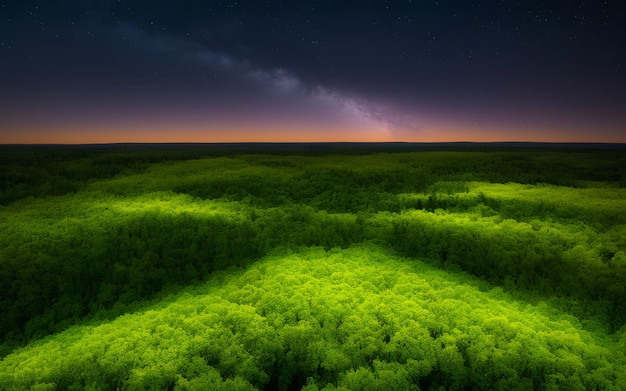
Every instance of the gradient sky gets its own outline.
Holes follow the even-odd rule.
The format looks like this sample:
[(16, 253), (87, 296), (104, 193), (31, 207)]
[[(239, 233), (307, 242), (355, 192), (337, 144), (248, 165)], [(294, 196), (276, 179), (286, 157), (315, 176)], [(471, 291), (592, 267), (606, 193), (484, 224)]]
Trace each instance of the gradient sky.
[(626, 5), (621, 1), (356, 1), (123, 1), (26, 1), (5, 1), (0, 6), (0, 143), (210, 142), (255, 141), (535, 141), (626, 142)]

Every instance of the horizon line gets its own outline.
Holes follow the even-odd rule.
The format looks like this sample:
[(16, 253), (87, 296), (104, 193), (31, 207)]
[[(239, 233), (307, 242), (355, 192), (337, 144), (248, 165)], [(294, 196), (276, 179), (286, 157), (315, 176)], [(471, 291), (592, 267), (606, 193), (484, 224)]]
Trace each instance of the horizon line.
[(89, 147), (144, 146), (251, 146), (256, 145), (260, 146), (265, 145), (284, 146), (295, 145), (304, 146), (308, 145), (315, 146), (333, 145), (376, 146), (400, 146), (457, 145), (470, 145), (481, 146), (498, 145), (521, 146), (527, 145), (548, 146), (598, 146), (626, 148), (626, 142), (586, 141), (237, 141), (227, 142), (223, 141), (215, 142), (193, 142), (187, 141), (175, 142), (150, 142), (121, 142), (99, 143), (0, 143), (0, 147)]

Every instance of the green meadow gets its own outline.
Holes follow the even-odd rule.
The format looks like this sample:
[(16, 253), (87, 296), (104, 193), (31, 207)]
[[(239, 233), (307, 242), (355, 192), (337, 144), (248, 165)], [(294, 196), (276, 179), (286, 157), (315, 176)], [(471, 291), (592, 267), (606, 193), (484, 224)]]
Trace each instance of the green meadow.
[(440, 150), (354, 149), (302, 149), (102, 148), (2, 148), (0, 163), (0, 390), (529, 390), (626, 390), (626, 155), (623, 150), (509, 148)]

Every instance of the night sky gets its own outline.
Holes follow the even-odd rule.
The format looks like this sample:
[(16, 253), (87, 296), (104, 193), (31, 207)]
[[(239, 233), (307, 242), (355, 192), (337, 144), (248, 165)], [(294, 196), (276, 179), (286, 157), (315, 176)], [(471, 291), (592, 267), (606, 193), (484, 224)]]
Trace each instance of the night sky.
[(7, 1), (0, 3), (0, 143), (210, 142), (286, 141), (516, 141), (626, 142), (626, 5), (621, 1), (358, 1), (96, 1), (76, 0), (68, 1)]

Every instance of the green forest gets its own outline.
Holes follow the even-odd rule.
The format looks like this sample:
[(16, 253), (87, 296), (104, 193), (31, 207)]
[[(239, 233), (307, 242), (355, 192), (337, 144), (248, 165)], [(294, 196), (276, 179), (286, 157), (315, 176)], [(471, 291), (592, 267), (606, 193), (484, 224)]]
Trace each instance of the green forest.
[(0, 390), (579, 390), (626, 390), (626, 154), (624, 149), (506, 147), (342, 148), (195, 148), (173, 145), (148, 148), (139, 145), (101, 148), (0, 146)]

